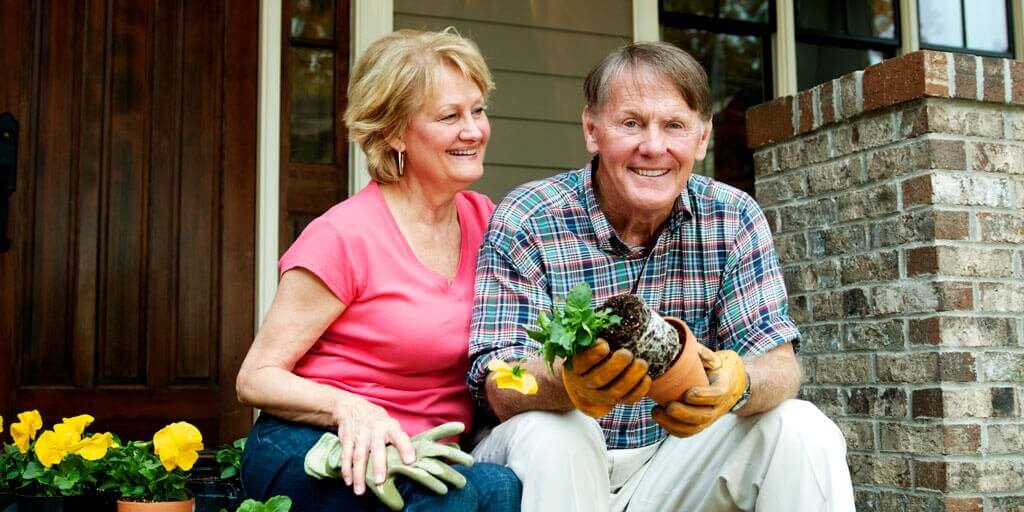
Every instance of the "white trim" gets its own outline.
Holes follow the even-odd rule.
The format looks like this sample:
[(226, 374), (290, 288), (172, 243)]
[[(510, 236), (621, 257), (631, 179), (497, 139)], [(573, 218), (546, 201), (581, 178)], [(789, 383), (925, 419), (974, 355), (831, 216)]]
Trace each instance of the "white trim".
[(918, 18), (918, 0), (899, 0), (900, 19), (901, 55), (905, 55), (911, 53), (920, 49), (920, 34)]
[(633, 29), (633, 38), (634, 42), (647, 41), (660, 41), (660, 35), (658, 13), (658, 0), (632, 0)]
[(776, 32), (772, 37), (772, 46), (774, 67), (774, 97), (793, 95), (798, 92), (795, 33), (794, 6), (793, 0), (777, 0), (776, 7)]
[(1024, 60), (1024, 2), (1020, 1), (1011, 2), (1012, 27), (1014, 39), (1014, 52), (1016, 60)]
[(279, 250), (280, 139), (281, 32), (282, 22), (281, 2), (277, 0), (260, 0), (259, 66), (258, 71), (258, 158), (257, 195), (255, 320), (257, 329), (269, 308), (277, 288), (277, 262)]
[[(394, 24), (394, 11), (393, 0), (354, 0), (351, 5), (352, 53), (350, 62), (354, 64), (372, 42), (381, 37), (392, 32)], [(366, 157), (359, 145), (349, 142), (349, 195), (353, 195), (367, 185), (370, 179), (367, 169)]]

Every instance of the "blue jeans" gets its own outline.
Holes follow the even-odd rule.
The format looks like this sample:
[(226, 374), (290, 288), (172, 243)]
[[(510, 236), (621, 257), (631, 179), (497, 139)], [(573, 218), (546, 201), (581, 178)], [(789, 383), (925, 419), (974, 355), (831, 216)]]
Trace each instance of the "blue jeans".
[[(292, 512), (327, 510), (334, 511), (388, 511), (369, 490), (359, 497), (341, 480), (318, 480), (306, 475), (303, 468), (305, 454), (319, 439), (326, 430), (310, 425), (286, 421), (263, 412), (253, 427), (242, 456), (241, 479), (245, 497), (263, 501), (275, 495), (288, 495), (293, 501)], [(472, 467), (454, 466), (468, 481), (463, 489), (450, 489), (446, 495), (438, 495), (414, 482), (401, 477), (396, 478), (396, 484), (405, 502), (405, 511), (516, 511), (520, 509), (521, 485), (515, 474), (507, 467), (488, 463), (476, 463)]]

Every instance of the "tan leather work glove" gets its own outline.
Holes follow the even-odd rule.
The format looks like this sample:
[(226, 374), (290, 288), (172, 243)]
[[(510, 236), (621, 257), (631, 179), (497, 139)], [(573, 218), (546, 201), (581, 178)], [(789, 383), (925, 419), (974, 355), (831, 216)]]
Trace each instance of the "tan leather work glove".
[(742, 396), (747, 386), (747, 376), (743, 362), (739, 355), (731, 350), (714, 352), (702, 345), (698, 345), (698, 352), (708, 376), (709, 386), (695, 386), (686, 392), (682, 402), (676, 401), (670, 402), (664, 406), (656, 406), (652, 412), (652, 417), (671, 434), (678, 437), (689, 437), (702, 431), (723, 415), (730, 411)]
[(599, 337), (593, 346), (573, 356), (572, 361), (572, 369), (563, 368), (563, 382), (570, 398), (579, 411), (596, 418), (605, 415), (618, 403), (633, 403), (645, 396), (651, 385), (651, 378), (647, 375), (648, 363), (642, 359), (637, 358), (627, 349), (620, 349), (611, 354), (609, 344)]

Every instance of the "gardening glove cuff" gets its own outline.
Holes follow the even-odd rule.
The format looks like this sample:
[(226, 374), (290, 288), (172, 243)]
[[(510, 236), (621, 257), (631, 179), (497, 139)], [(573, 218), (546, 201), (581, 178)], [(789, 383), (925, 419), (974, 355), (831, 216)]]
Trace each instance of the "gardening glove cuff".
[(650, 388), (651, 378), (647, 375), (648, 363), (642, 359), (637, 358), (627, 349), (620, 349), (612, 352), (606, 340), (598, 338), (593, 346), (573, 356), (570, 367), (563, 368), (563, 381), (568, 395), (579, 410), (593, 417), (604, 416), (618, 403), (634, 403), (644, 396)]
[(671, 434), (678, 437), (688, 437), (702, 431), (723, 415), (730, 411), (742, 396), (747, 388), (747, 374), (742, 360), (736, 352), (729, 350), (714, 352), (704, 348), (699, 353), (708, 375), (709, 385), (694, 387), (687, 391), (682, 400), (670, 402), (664, 406), (657, 406), (652, 412), (652, 417)]

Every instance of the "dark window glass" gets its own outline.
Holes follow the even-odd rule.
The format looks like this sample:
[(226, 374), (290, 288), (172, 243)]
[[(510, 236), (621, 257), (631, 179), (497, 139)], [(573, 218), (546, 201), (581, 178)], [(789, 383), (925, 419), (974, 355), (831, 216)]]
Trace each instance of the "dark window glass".
[(334, 50), (292, 47), (289, 60), (289, 75), (291, 95), (290, 116), (290, 151), (289, 160), (295, 162), (334, 163)]
[(813, 44), (797, 43), (797, 64), (798, 86), (799, 90), (805, 90), (848, 73), (862, 69), (879, 62), (894, 55), (893, 51), (847, 48)]
[(1012, 57), (1008, 5), (1007, 0), (918, 0), (918, 11), (921, 47), (952, 51), (961, 51), (993, 56)]
[(334, 37), (334, 0), (293, 0), (291, 12), (290, 35), (294, 38), (313, 40), (332, 41)]
[(769, 0), (662, 0), (662, 11), (667, 12), (734, 20), (758, 22), (767, 22), (769, 18)]
[(825, 31), (838, 35), (849, 35), (893, 39), (895, 35), (896, 20), (892, 0), (849, 0), (844, 2), (813, 0), (800, 0), (797, 6), (797, 26), (801, 29)]

